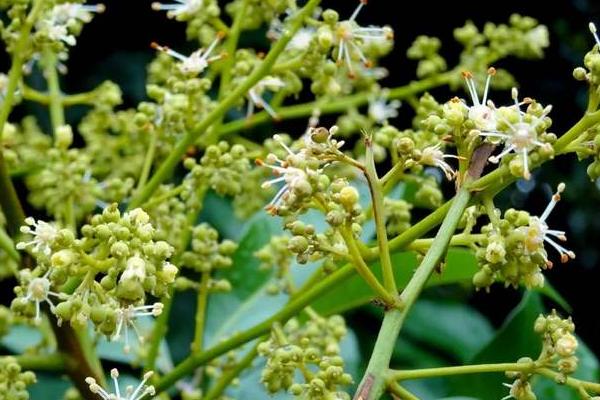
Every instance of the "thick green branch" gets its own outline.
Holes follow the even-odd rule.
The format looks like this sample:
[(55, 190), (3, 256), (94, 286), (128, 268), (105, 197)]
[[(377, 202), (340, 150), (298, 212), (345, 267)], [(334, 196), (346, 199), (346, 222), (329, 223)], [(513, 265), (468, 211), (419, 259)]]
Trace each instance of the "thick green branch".
[(355, 396), (355, 400), (371, 400), (378, 399), (384, 391), (385, 385), (385, 377), (383, 371), (387, 370), (395, 344), (398, 335), (408, 312), (420, 294), (430, 276), (438, 265), (445, 253), (449, 242), (464, 211), (471, 197), (470, 192), (463, 186), (455, 197), (449, 210), (432, 244), (415, 273), (400, 296), (403, 306), (402, 310), (391, 310), (386, 313), (367, 368), (358, 390)]
[(32, 355), (26, 354), (15, 356), (16, 360), (23, 369), (28, 370), (42, 371), (61, 372), (65, 370), (68, 363), (71, 362), (67, 357), (60, 353), (53, 353), (55, 354), (37, 355)]

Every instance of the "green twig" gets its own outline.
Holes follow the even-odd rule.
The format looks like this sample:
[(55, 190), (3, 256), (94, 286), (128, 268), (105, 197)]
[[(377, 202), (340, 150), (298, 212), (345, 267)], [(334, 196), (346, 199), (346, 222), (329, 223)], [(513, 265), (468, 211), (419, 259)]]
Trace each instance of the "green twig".
[(202, 272), (200, 286), (198, 290), (197, 301), (197, 307), (195, 321), (195, 333), (192, 345), (192, 352), (200, 352), (203, 347), (203, 342), (207, 302), (209, 289), (208, 286), (210, 279), (210, 272)]
[(383, 188), (377, 175), (374, 158), (371, 138), (366, 138), (366, 160), (364, 173), (367, 179), (372, 199), (372, 208), (376, 229), (378, 248), (381, 264), (384, 286), (387, 292), (395, 296), (398, 292), (394, 276), (386, 229), (384, 211)]
[(0, 249), (6, 252), (8, 256), (17, 262), (20, 262), (21, 258), (19, 253), (16, 249), (13, 241), (3, 228), (0, 227)]
[(14, 356), (14, 357), (22, 368), (26, 370), (46, 371), (55, 372), (60, 372), (66, 370), (67, 363), (71, 362), (66, 356), (61, 353), (52, 353), (54, 354), (36, 355), (25, 354)]

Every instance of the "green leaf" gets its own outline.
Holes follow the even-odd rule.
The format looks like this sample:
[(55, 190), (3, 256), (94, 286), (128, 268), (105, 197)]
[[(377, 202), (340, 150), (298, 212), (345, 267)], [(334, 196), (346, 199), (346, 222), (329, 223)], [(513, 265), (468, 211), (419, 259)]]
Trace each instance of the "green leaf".
[[(341, 285), (331, 289), (328, 293), (315, 301), (312, 305), (317, 311), (327, 315), (341, 313), (350, 309), (366, 304), (374, 298), (371, 288), (356, 274)], [(474, 255), (466, 249), (453, 248), (448, 251), (445, 267), (442, 274), (434, 274), (429, 280), (426, 286), (433, 286), (446, 284), (470, 282), (473, 275), (478, 269)], [(394, 274), (399, 287), (405, 286), (413, 274), (418, 264), (415, 253), (401, 252), (392, 255), (392, 262), (394, 266)], [(378, 262), (371, 267), (376, 276), (381, 279), (381, 269)], [(352, 293), (352, 297), (348, 299), (348, 293)]]
[[(535, 320), (543, 310), (540, 294), (533, 292), (528, 292), (520, 303), (509, 315), (493, 339), (468, 361), (468, 364), (515, 362), (522, 357), (528, 356), (535, 359), (541, 350), (541, 338), (533, 332), (533, 325)], [(508, 394), (508, 388), (502, 385), (508, 379), (501, 373), (486, 373), (475, 376), (464, 376), (451, 379), (455, 389), (453, 393), (485, 399), (492, 398), (502, 398)]]
[(232, 291), (224, 294), (215, 294), (210, 297), (207, 311), (206, 332), (207, 345), (209, 346), (221, 340), (224, 336), (249, 327), (275, 313), (286, 302), (286, 296), (266, 296), (266, 288), (271, 272), (259, 270), (259, 261), (254, 256), (254, 252), (267, 244), (272, 236), (281, 233), (280, 220), (262, 213), (254, 217), (246, 226), (246, 230), (241, 236), (238, 248), (233, 257), (233, 264), (230, 269), (223, 271), (220, 277), (227, 279), (232, 283)]
[(13, 325), (8, 333), (0, 340), (0, 344), (14, 354), (20, 354), (37, 345), (41, 342), (42, 336), (39, 330), (31, 326), (18, 324), (20, 325)]
[(493, 338), (494, 331), (488, 320), (475, 309), (465, 304), (453, 301), (435, 300), (426, 299), (417, 302), (409, 314), (402, 334), (436, 353), (442, 352), (451, 356), (454, 361), (465, 362), (474, 356), (484, 344)]
[(31, 399), (62, 399), (65, 392), (72, 385), (69, 380), (68, 377), (50, 373), (36, 372), (36, 383), (27, 388)]

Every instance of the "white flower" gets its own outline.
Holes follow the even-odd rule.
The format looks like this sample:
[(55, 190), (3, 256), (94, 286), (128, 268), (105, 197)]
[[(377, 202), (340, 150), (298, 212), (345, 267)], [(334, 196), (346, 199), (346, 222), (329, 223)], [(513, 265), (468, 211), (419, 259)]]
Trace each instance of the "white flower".
[(135, 280), (141, 282), (145, 279), (146, 275), (146, 263), (142, 258), (136, 255), (127, 260), (126, 267), (120, 278), (120, 282), (123, 282), (131, 280)]
[(297, 164), (301, 164), (305, 156), (304, 152), (295, 153), (285, 144), (279, 135), (274, 135), (274, 140), (278, 142), (288, 153), (288, 159), (282, 160), (273, 154), (268, 155), (265, 162), (259, 159), (256, 161), (259, 166), (270, 168), (277, 177), (271, 180), (265, 182), (260, 186), (263, 188), (269, 188), (274, 184), (282, 182), (285, 184), (279, 190), (271, 201), (265, 208), (269, 213), (276, 214), (279, 207), (284, 200), (289, 196), (297, 192), (303, 195), (310, 195), (312, 192), (312, 187), (309, 181), (309, 177), (306, 170), (290, 165), (290, 161), (297, 161)]
[(201, 8), (203, 4), (203, 0), (174, 0), (174, 3), (166, 4), (158, 2), (153, 2), (151, 6), (153, 10), (160, 11), (167, 11), (167, 16), (170, 18), (174, 18), (186, 15), (190, 16), (198, 12)]
[(97, 383), (95, 379), (91, 377), (87, 377), (85, 380), (88, 385), (91, 392), (100, 396), (101, 400), (141, 400), (147, 395), (154, 396), (155, 392), (155, 388), (152, 386), (146, 386), (146, 382), (152, 377), (153, 372), (151, 371), (144, 374), (142, 382), (135, 388), (132, 385), (127, 387), (124, 395), (121, 395), (118, 379), (119, 373), (117, 369), (113, 368), (110, 373), (114, 385), (115, 391), (114, 393), (109, 393), (99, 385)]
[(112, 341), (116, 341), (120, 340), (122, 331), (124, 331), (124, 352), (128, 354), (131, 348), (130, 345), (129, 334), (130, 328), (133, 330), (137, 337), (139, 343), (143, 343), (145, 339), (137, 325), (135, 320), (139, 317), (144, 316), (151, 316), (158, 317), (162, 312), (164, 307), (162, 303), (157, 302), (152, 305), (147, 305), (135, 307), (130, 305), (126, 307), (120, 308), (117, 311), (117, 326), (115, 332), (111, 338)]
[(202, 73), (207, 68), (210, 63), (223, 58), (223, 54), (212, 56), (211, 55), (219, 41), (224, 37), (223, 33), (219, 32), (214, 40), (207, 49), (202, 48), (194, 52), (189, 56), (185, 56), (182, 54), (173, 50), (168, 47), (159, 45), (153, 42), (150, 46), (169, 55), (180, 61), (178, 65), (181, 72), (185, 74), (196, 75)]
[(378, 98), (369, 101), (368, 115), (376, 122), (380, 124), (384, 124), (391, 118), (396, 118), (398, 115), (398, 107), (399, 109), (402, 103), (398, 100), (393, 100), (388, 103), (385, 94)]
[(448, 158), (452, 158), (459, 159), (459, 157), (455, 155), (451, 155), (445, 154), (440, 150), (441, 144), (440, 142), (434, 146), (426, 147), (428, 148), (423, 149), (421, 157), (421, 163), (439, 168), (443, 171), (445, 175), (448, 180), (452, 180), (456, 173), (453, 169), (444, 159)]
[(597, 32), (597, 29), (594, 23), (590, 21), (589, 25), (589, 29), (593, 36), (598, 47), (598, 48), (600, 52), (600, 39)]
[(273, 119), (278, 119), (278, 116), (274, 109), (263, 99), (262, 95), (266, 89), (267, 90), (275, 92), (286, 86), (285, 84), (280, 78), (268, 76), (261, 80), (248, 91), (248, 95), (249, 99), (247, 111), (247, 119), (253, 115), (255, 106), (264, 109)]
[(532, 29), (526, 33), (525, 38), (534, 48), (539, 49), (545, 48), (549, 46), (549, 33), (547, 27), (543, 25), (539, 25)]
[(493, 163), (498, 163), (501, 158), (511, 153), (521, 154), (523, 162), (523, 177), (529, 180), (531, 176), (529, 168), (528, 155), (529, 151), (537, 147), (546, 149), (550, 149), (551, 145), (538, 140), (538, 136), (537, 127), (552, 110), (552, 106), (545, 107), (541, 115), (532, 122), (528, 123), (523, 120), (523, 114), (519, 109), (521, 104), (518, 100), (518, 92), (516, 88), (512, 88), (512, 96), (515, 102), (514, 107), (517, 108), (519, 116), (519, 122), (513, 124), (504, 119), (502, 120), (508, 127), (508, 133), (496, 131), (488, 132), (484, 131), (479, 134), (484, 137), (500, 138), (506, 144), (501, 153), (496, 156), (490, 156), (489, 161)]
[(19, 229), (23, 233), (29, 234), (33, 236), (32, 240), (28, 242), (20, 242), (16, 244), (17, 249), (21, 250), (32, 247), (32, 251), (35, 253), (41, 253), (47, 256), (51, 254), (52, 249), (52, 245), (57, 238), (59, 232), (57, 228), (50, 224), (40, 220), (36, 222), (34, 218), (29, 217), (24, 220), (26, 224)]
[[(526, 250), (533, 253), (537, 251), (546, 242), (559, 252), (561, 259), (563, 263), (575, 258), (575, 253), (563, 247), (554, 240), (566, 241), (565, 231), (562, 231), (549, 229), (548, 225), (546, 221), (548, 217), (560, 199), (560, 194), (565, 190), (565, 183), (559, 183), (557, 191), (552, 197), (546, 208), (540, 217), (530, 217), (529, 226), (525, 227), (519, 228), (525, 232), (526, 236), (524, 243)], [(546, 264), (551, 268), (552, 262), (546, 259)]]
[(495, 75), (496, 71), (492, 66), (488, 70), (486, 82), (484, 88), (483, 96), (480, 101), (475, 82), (471, 73), (467, 71), (463, 73), (464, 79), (471, 98), (472, 105), (468, 107), (467, 103), (463, 103), (468, 110), (468, 118), (474, 122), (476, 128), (480, 130), (491, 131), (495, 131), (497, 123), (493, 103), (488, 100), (488, 95), (491, 78)]
[(335, 32), (338, 40), (338, 47), (336, 59), (338, 64), (345, 63), (348, 69), (350, 77), (354, 77), (354, 70), (352, 64), (353, 56), (357, 56), (365, 66), (369, 67), (373, 64), (366, 57), (361, 49), (360, 45), (365, 41), (384, 41), (393, 39), (393, 32), (391, 28), (387, 27), (378, 27), (376, 26), (362, 27), (356, 23), (356, 19), (362, 8), (367, 4), (367, 0), (360, 0), (359, 4), (351, 16), (348, 20), (339, 22)]
[(52, 312), (55, 307), (49, 296), (62, 297), (61, 294), (51, 291), (50, 288), (51, 284), (48, 278), (50, 271), (48, 271), (44, 276), (32, 278), (27, 287), (27, 294), (25, 298), (26, 301), (31, 301), (35, 302), (35, 306), (36, 312), (34, 322), (39, 323), (41, 319), (40, 312), (40, 304), (46, 301), (49, 305)]
[(61, 24), (66, 25), (71, 20), (78, 20), (87, 23), (92, 20), (92, 13), (103, 13), (106, 9), (104, 4), (87, 5), (75, 3), (65, 3), (54, 6), (50, 13), (51, 19), (57, 24)]

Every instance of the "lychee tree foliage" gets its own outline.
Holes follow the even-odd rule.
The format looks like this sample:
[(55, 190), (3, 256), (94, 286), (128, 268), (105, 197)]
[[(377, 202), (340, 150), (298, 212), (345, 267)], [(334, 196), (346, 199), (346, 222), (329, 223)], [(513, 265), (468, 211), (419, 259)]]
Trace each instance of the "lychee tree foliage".
[[(545, 281), (544, 271), (576, 257), (565, 245), (565, 232), (550, 227), (550, 214), (568, 188), (568, 183), (551, 182), (557, 189), (539, 217), (525, 210), (496, 208), (494, 198), (518, 180), (529, 180), (536, 169), (560, 156), (575, 154), (595, 181), (599, 176), (600, 45), (594, 24), (590, 24), (592, 47), (572, 76), (590, 89), (586, 111), (567, 132), (552, 132), (553, 107), (526, 95), (532, 88), (518, 85), (515, 76), (499, 67), (505, 58), (540, 59), (548, 44), (548, 30), (534, 19), (513, 14), (507, 22), (479, 27), (469, 22), (453, 31), (462, 49), (456, 65), (446, 63), (439, 38), (418, 35), (405, 56), (417, 63), (416, 80), (392, 89), (379, 83), (389, 73), (377, 60), (393, 51), (394, 31), (389, 27), (361, 25), (368, 1), (360, 0), (352, 14), (343, 15), (318, 0), (235, 0), (223, 5), (214, 0), (176, 0), (146, 4), (160, 14), (180, 22), (195, 50), (188, 55), (164, 43), (151, 43), (157, 55), (147, 68), (147, 99), (134, 109), (122, 108), (120, 87), (109, 81), (86, 93), (64, 94), (60, 78), (80, 32), (104, 11), (104, 5), (54, 0), (2, 0), (1, 35), (12, 64), (0, 78), (0, 272), (4, 287), (15, 287), (11, 302), (0, 308), (0, 397), (11, 400), (34, 398), (94, 399), (181, 399), (276, 398), (374, 400), (386, 395), (398, 399), (439, 398), (458, 395), (487, 398), (600, 398), (598, 361), (576, 337), (574, 322), (564, 312), (544, 310), (540, 294), (565, 305)], [(452, 284), (493, 294), (497, 285), (525, 289), (525, 298), (498, 332), (473, 308), (438, 295), (419, 298), (426, 287)], [(353, 327), (346, 324), (343, 313), (368, 303), (381, 322), (377, 339), (359, 351)], [(28, 101), (47, 107), (51, 126), (47, 131), (30, 115), (18, 120), (12, 112)], [(307, 127), (297, 132), (270, 132), (275, 121), (304, 118)], [(269, 50), (240, 47), (244, 34), (264, 35)], [(65, 123), (65, 110), (83, 105), (88, 111), (76, 127)], [(39, 70), (47, 83), (43, 90), (35, 89), (28, 75)], [(401, 100), (414, 112), (411, 121), (397, 119)], [(455, 98), (433, 97), (440, 86), (457, 92)]]

